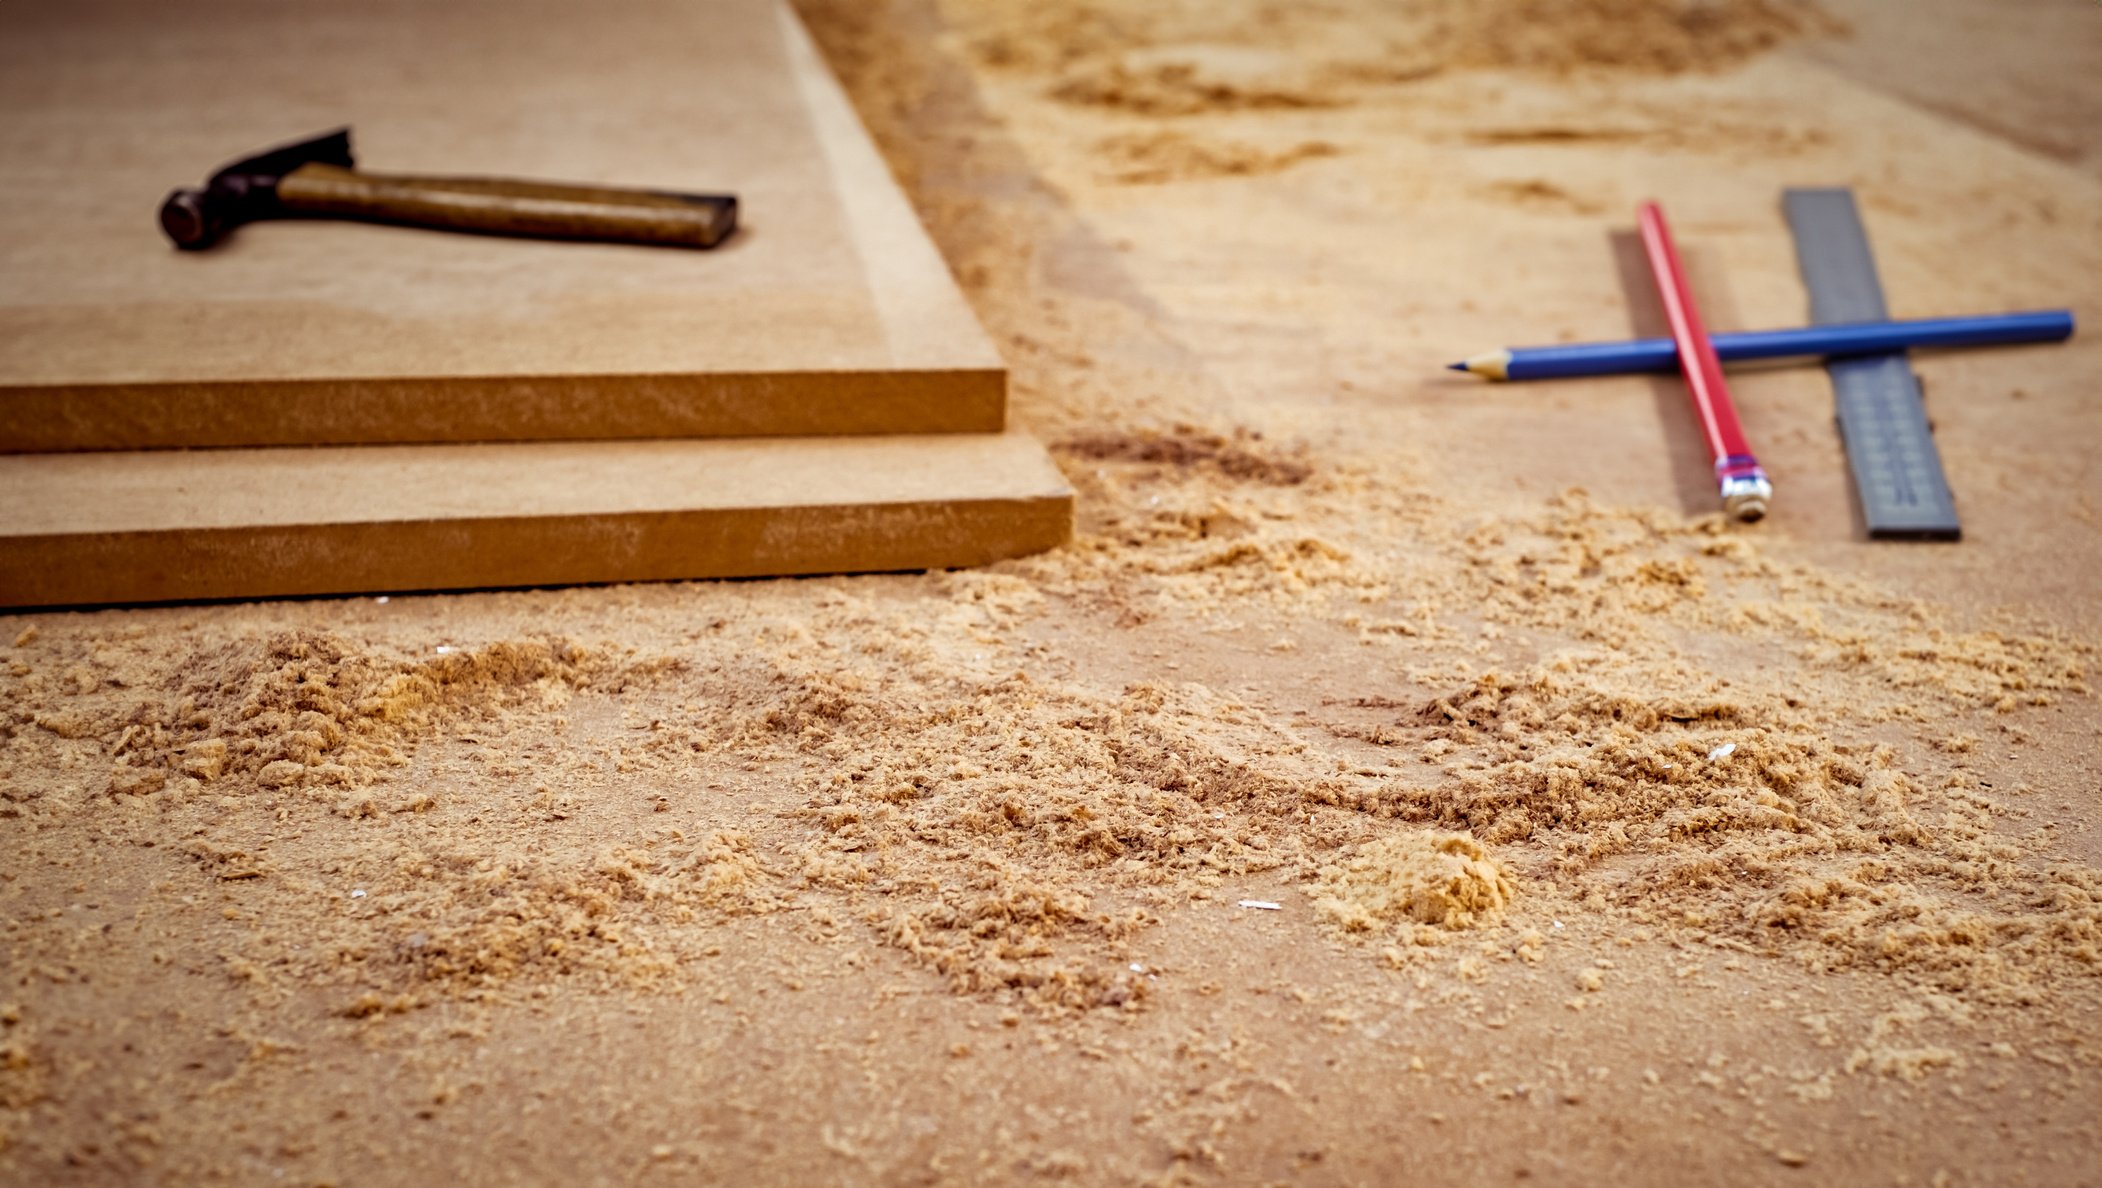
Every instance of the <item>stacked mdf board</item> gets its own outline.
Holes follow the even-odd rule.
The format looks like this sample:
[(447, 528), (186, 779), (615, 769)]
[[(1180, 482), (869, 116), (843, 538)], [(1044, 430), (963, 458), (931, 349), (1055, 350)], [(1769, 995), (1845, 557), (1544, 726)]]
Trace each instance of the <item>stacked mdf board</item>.
[(1072, 509), (1060, 476), (1035, 442), (1016, 433), (959, 435), (635, 441), (35, 455), (10, 458), (0, 468), (6, 535), (0, 539), (0, 588), (8, 605), (55, 605), (420, 589), (442, 589), (970, 566), (1053, 546), (1068, 533)]
[[(81, 0), (12, 12), (0, 62), (0, 448), (9, 451), (376, 442), (1000, 431), (1003, 425), (1004, 368), (799, 25), (775, 0), (617, 0), (592, 6), (546, 0), (193, 0)], [(178, 253), (160, 236), (153, 210), (171, 187), (197, 184), (224, 161), (347, 123), (362, 167), (389, 173), (464, 173), (740, 195), (746, 229), (716, 251), (494, 239), (341, 222), (277, 221), (243, 226), (210, 252)]]
[[(1038, 444), (1005, 428), (1005, 369), (799, 23), (775, 0), (630, 0), (588, 7), (542, 0), (382, 0), (378, 3), (92, 0), (15, 13), (0, 61), (0, 606), (918, 568), (971, 564), (1053, 547), (1069, 533), (1071, 495)], [(152, 213), (161, 195), (249, 151), (352, 123), (361, 166), (391, 173), (464, 173), (739, 194), (743, 229), (715, 251), (504, 239), (324, 221), (255, 222), (205, 253), (178, 253), (161, 238)]]

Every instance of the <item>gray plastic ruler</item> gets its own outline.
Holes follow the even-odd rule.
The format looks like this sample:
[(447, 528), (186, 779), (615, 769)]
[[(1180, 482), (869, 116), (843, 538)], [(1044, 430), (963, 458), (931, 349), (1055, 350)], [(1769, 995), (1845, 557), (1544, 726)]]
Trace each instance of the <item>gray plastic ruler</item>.
[[(1826, 368), (1835, 388), (1837, 419), (1871, 539), (1960, 540), (1961, 527), (1924, 408), (1921, 388), (1903, 352), (1827, 360)], [(1888, 313), (1868, 240), (1850, 189), (1785, 189), (1784, 209), (1793, 234), (1800, 268), (1810, 296), (1813, 323), (1828, 324), (1886, 320)]]

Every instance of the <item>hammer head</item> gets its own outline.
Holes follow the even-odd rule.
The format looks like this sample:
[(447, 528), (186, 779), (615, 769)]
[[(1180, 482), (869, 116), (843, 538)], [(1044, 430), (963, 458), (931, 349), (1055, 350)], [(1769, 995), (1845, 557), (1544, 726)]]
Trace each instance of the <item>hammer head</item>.
[(228, 164), (213, 175), (203, 189), (175, 189), (166, 199), (159, 213), (160, 225), (177, 247), (191, 251), (209, 247), (228, 231), (243, 223), (280, 214), (276, 185), (282, 177), (305, 164), (318, 163), (348, 168), (354, 166), (347, 127), (306, 140), (278, 147)]

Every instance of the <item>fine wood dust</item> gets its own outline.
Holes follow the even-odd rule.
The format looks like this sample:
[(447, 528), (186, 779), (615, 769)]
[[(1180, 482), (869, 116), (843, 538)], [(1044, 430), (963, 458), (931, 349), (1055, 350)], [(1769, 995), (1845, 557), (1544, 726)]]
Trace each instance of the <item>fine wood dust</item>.
[(1412, 81), (1451, 69), (1507, 70), (1555, 75), (1673, 74), (1725, 70), (1797, 38), (1843, 33), (1846, 27), (1809, 0), (1427, 0), (1375, 10), (1256, 4), (1223, 21), (1212, 6), (1111, 3), (1051, 6), (1007, 3), (959, 7), (952, 15), (970, 39), (977, 60), (989, 69), (1048, 76), (1047, 95), (1062, 102), (1135, 117), (1174, 118), (1242, 112), (1284, 112), (1348, 106), (1364, 88)]
[(1108, 179), (1127, 184), (1150, 184), (1230, 177), (1248, 177), (1280, 172), (1304, 161), (1335, 156), (1341, 151), (1325, 141), (1301, 141), (1284, 148), (1272, 150), (1236, 141), (1213, 142), (1193, 139), (1175, 132), (1110, 136), (1098, 145)]
[[(1045, 416), (1074, 426), (1054, 446), (1083, 498), (1082, 536), (1067, 551), (1005, 567), (1047, 594), (1112, 611), (1123, 625), (1196, 618), (1220, 629), (1325, 616), (1407, 673), (1418, 698), (1336, 689), (1331, 702), (1360, 707), (1329, 722), (1333, 775), (1302, 787), (1302, 798), (1368, 818), (1468, 830), (1507, 871), (1521, 903), (1548, 897), (1827, 969), (1864, 968), (2006, 1001), (2062, 977), (2094, 974), (2093, 869), (2052, 858), (2047, 835), (2001, 836), (2029, 811), (1998, 799), (1989, 774), (1936, 759), (1950, 720), (2000, 720), (2087, 695), (2092, 644), (2025, 625), (1956, 627), (1941, 610), (1802, 563), (1781, 561), (1719, 519), (1601, 506), (1579, 491), (1552, 497), (1530, 513), (1471, 514), (1425, 491), (1404, 459), (1371, 463), (1240, 428), (1211, 429), (1131, 403), (1156, 386), (1146, 367), (1104, 357), (1086, 342), (1149, 333), (1113, 308), (1032, 298), (1010, 308), (1001, 294), (1029, 288), (1011, 271), (1058, 211), (1025, 192), (994, 228), (979, 209), (931, 203), (937, 235), (980, 287), (981, 309), (1013, 350), (1025, 406), (1035, 360), (1084, 377)], [(1189, 84), (1213, 70), (1238, 106), (1267, 87), (1320, 105), (1371, 82), (1348, 71), (1353, 48), (1328, 39), (1321, 16), (1258, 6), (1231, 13), (1098, 4), (975, 7), (952, 15), (989, 68), (1051, 78), (1051, 95), (1114, 64), (1183, 62), (1161, 121), (1195, 112)], [(1397, 10), (1396, 45), (1433, 39), (1412, 21), (1439, 16), (1453, 64), (1665, 73), (1723, 68), (1790, 39), (1833, 31), (1815, 7), (1754, 2)], [(1539, 57), (1519, 34), (1494, 62), (1481, 39), (1525, 17), (1563, 57)], [(873, 108), (912, 117), (884, 100), (897, 64), (863, 78)], [(1381, 18), (1353, 9), (1346, 25), (1361, 44)], [(877, 136), (906, 156), (909, 133), (878, 123)], [(2064, 919), (2024, 918), (2039, 900), (2066, 905)], [(1301, 847), (1357, 844), (1349, 828)], [(1284, 101), (1245, 119), (1292, 119)], [(1290, 61), (1257, 51), (1290, 43)], [(1922, 727), (1893, 743), (1888, 727)]]
[(1460, 65), (1555, 72), (1608, 71), (1663, 73), (1716, 70), (1731, 66), (1799, 37), (1840, 32), (1845, 27), (1811, 3), (1794, 0), (1496, 0), (1454, 6), (1441, 38), (1443, 53)]
[[(211, 881), (255, 886), (249, 900), (276, 905), (292, 926), (247, 938), (226, 957), (244, 980), (343, 983), (371, 989), (347, 1009), (368, 1011), (371, 991), (490, 990), (516, 977), (578, 974), (629, 982), (663, 977), (669, 963), (626, 942), (615, 923), (625, 911), (689, 921), (698, 907), (737, 911), (756, 902), (758, 866), (744, 837), (733, 831), (555, 857), (524, 847), (493, 851), (461, 836), (449, 844), (408, 845), (393, 837), (355, 845), (304, 870), (275, 862), (267, 852), (268, 822), (374, 821), (429, 812), (438, 800), (420, 787), (411, 757), (435, 737), (463, 730), (507, 733), (518, 720), (556, 718), (581, 690), (618, 697), (666, 677), (677, 663), (584, 648), (562, 639), (503, 640), (478, 648), (437, 647), (417, 657), (308, 629), (198, 644), (173, 644), (134, 633), (92, 639), (57, 670), (17, 661), (6, 682), (9, 754), (30, 757), (5, 782), (6, 815), (34, 830), (93, 818), (101, 805), (127, 806)], [(21, 778), (41, 765), (69, 768), (84, 761), (74, 778), (57, 782)], [(496, 777), (523, 777), (525, 768), (500, 760), (489, 764)], [(547, 787), (536, 782), (516, 790), (547, 800)], [(86, 743), (44, 750), (39, 740)]]
[(1181, 46), (1125, 51), (1090, 67), (1069, 68), (1048, 93), (1059, 101), (1137, 116), (1188, 116), (1246, 111), (1282, 111), (1316, 109), (1340, 105), (1347, 101), (1341, 91), (1324, 76), (1308, 70), (1292, 58), (1256, 48), (1221, 46)]
[[(1352, 497), (1351, 484), (1244, 459), (1211, 439), (1182, 449), (1092, 450), (1094, 464), (1150, 476), (1172, 502), (1145, 518), (1153, 532), (1096, 537), (1053, 557), (948, 578), (950, 616), (919, 627), (850, 594), (827, 595), (801, 616), (649, 653), (521, 639), (418, 657), (307, 631), (176, 647), (149, 638), (40, 639), (8, 677), (11, 819), (56, 830), (103, 802), (134, 804), (211, 879), (254, 884), (286, 932), (247, 938), (228, 958), (246, 977), (336, 981), (363, 995), (482, 994), (549, 978), (676, 984), (692, 921), (828, 904), (969, 994), (1015, 994), (1045, 1010), (1135, 1004), (1149, 992), (1123, 969), (1129, 945), (1166, 908), (1262, 872), (1310, 882), (1349, 929), (1394, 913), (1450, 927), (1491, 921), (1511, 897), (1550, 897), (1829, 968), (1867, 966), (1986, 1001), (2018, 1001), (2059, 976), (2093, 973), (2102, 918), (2096, 873), (1996, 833), (2004, 808), (1973, 779), (1904, 760), (1893, 746), (1835, 740), (1835, 727), (1922, 714), (1913, 698), (2000, 714), (2084, 688), (2085, 648), (2037, 637), (1944, 630), (1927, 611), (1769, 562), (1712, 520), (1686, 524), (1564, 497), (1543, 513), (1462, 529), (1429, 505), (1391, 504), (1424, 544), (1398, 565), (1305, 530), (1308, 508)], [(1139, 682), (1117, 690), (1057, 680), (1017, 663), (1018, 636), (1057, 591), (1176, 616), (1265, 604), (1295, 616), (1400, 600), (1408, 617), (1357, 621), (1362, 647), (1420, 661), (1485, 630), (1560, 636), (1567, 643), (1532, 668), (1429, 667), (1411, 678), (1429, 694), (1381, 727), (1334, 732), (1336, 743), (1402, 751), (1400, 766), (1356, 763), (1203, 684)], [(554, 852), (488, 846), (472, 821), (450, 842), (367, 844), (323, 870), (372, 884), (354, 911), (256, 844), (264, 824), (375, 820), (437, 807), (414, 774), (417, 753), (440, 735), (493, 743), (487, 769), (512, 801), (558, 810), (542, 772), (597, 766), (568, 743), (528, 767), (504, 741), (560, 721), (581, 695), (617, 700), (650, 725), (603, 752), (616, 776), (695, 779), (731, 758), (798, 769), (796, 800), (766, 837), (714, 826)], [(1815, 700), (1751, 678), (1724, 687), (1685, 662), (1675, 621), (1789, 647), (1841, 697)], [(1292, 520), (1215, 510), (1268, 494), (1298, 501)], [(1462, 884), (1425, 884), (1424, 853), (1462, 861)], [(25, 775), (68, 763), (92, 762), (71, 791)], [(1393, 819), (1468, 831), (1447, 841), (1379, 824)], [(2025, 905), (2056, 903), (2048, 926)]]
[(1492, 200), (1529, 210), (1587, 215), (1603, 214), (1601, 205), (1542, 178), (1497, 181), (1483, 188), (1484, 195)]

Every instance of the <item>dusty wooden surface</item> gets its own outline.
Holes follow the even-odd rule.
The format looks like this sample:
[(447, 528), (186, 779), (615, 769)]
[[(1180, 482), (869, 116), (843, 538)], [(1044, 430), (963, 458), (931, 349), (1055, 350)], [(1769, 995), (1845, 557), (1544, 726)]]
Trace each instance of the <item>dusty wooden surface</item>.
[[(0, 448), (12, 450), (760, 434), (999, 431), (1004, 411), (1002, 365), (803, 34), (770, 0), (620, 4), (577, 20), (570, 6), (402, 2), (354, 9), (326, 4), (168, 6), (101, 0), (18, 14), (0, 56)], [(619, 245), (517, 241), (347, 223), (288, 220), (246, 225), (209, 252), (177, 253), (161, 236), (152, 209), (172, 187), (197, 185), (225, 161), (348, 122), (360, 165), (380, 173), (464, 174), (740, 195), (744, 232), (708, 254)]]
[[(1806, 308), (1777, 204), (1782, 185), (1851, 184), (1862, 197), (1895, 312), (1922, 315), (2063, 304), (2099, 316), (2102, 189), (2088, 147), (2023, 143), (1991, 130), (2008, 108), (2074, 112), (2093, 102), (2089, 4), (1933, 5), (1908, 54), (1964, 80), (1920, 101), (1849, 56), (1893, 62), (1806, 23), (1781, 36), (1772, 5), (1719, 4), (1694, 38), (1640, 3), (810, 4), (812, 24), (1014, 369), (1017, 419), (1048, 438), (1082, 502), (1071, 548), (973, 573), (8, 617), (2, 797), (6, 1173), (26, 1182), (1134, 1183), (2089, 1183), (2102, 1148), (2097, 636), (2097, 341), (1920, 359), (1968, 539), (1952, 547), (1861, 542), (1819, 372), (1745, 373), (1738, 400), (1779, 493), (1756, 529), (1719, 526), (1682, 392), (1648, 377), (1495, 390), (1437, 370), (1452, 357), (1514, 342), (1626, 335), (1653, 316), (1625, 235), (1641, 197), (1667, 203), (1715, 329), (1799, 323)], [(1366, 916), (1382, 885), (1436, 906), (1411, 845), (1433, 831), (1469, 833), (1509, 879), (1501, 917), (1453, 926)], [(1833, 8), (1863, 31), (1926, 8), (1852, 0)], [(1554, 35), (1501, 46), (1484, 20)]]

